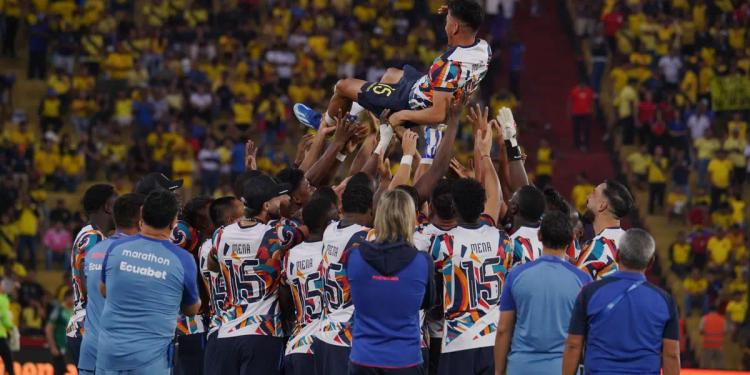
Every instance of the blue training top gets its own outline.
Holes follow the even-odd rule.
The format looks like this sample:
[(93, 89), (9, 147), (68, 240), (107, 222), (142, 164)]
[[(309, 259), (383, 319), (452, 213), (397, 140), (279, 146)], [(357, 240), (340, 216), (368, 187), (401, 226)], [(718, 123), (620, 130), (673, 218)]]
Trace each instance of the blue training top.
[(405, 242), (378, 244), (365, 241), (353, 243), (349, 258), (347, 277), (350, 283), (351, 295), (355, 309), (353, 318), (351, 362), (365, 367), (396, 368), (404, 368), (420, 365), (423, 361), (421, 350), (420, 308), (431, 307), (435, 298), (433, 275), (434, 271), (432, 259), (427, 253), (418, 251), (411, 245)]
[(648, 282), (642, 273), (618, 271), (612, 275), (587, 285), (583, 288), (576, 301), (570, 324), (569, 333), (584, 336), (586, 341), (584, 363), (587, 374), (661, 374), (662, 339), (679, 340), (679, 318), (676, 305), (669, 294)]
[(84, 325), (84, 336), (81, 345), (78, 368), (89, 371), (94, 372), (96, 368), (97, 349), (100, 326), (100, 317), (105, 304), (105, 300), (101, 295), (99, 289), (99, 284), (101, 280), (101, 274), (102, 266), (107, 250), (113, 242), (122, 238), (126, 238), (128, 236), (118, 232), (105, 240), (96, 244), (86, 255), (84, 259), (82, 268), (85, 276), (87, 294), (86, 317)]
[(591, 281), (591, 276), (559, 257), (544, 255), (531, 262), (519, 266), (510, 271), (503, 289), (500, 301), (501, 312), (515, 311), (516, 318), (507, 365), (507, 374), (546, 374), (559, 373), (562, 367), (562, 357), (571, 315), (577, 295), (583, 286)]
[(169, 353), (176, 326), (176, 319), (181, 305), (192, 305), (198, 301), (197, 274), (195, 262), (190, 254), (167, 240), (159, 240), (139, 235), (117, 240), (110, 245), (103, 262), (101, 280), (106, 286), (106, 301), (102, 314), (97, 362), (97, 369), (110, 370), (133, 370), (145, 367), (157, 360), (163, 360)]

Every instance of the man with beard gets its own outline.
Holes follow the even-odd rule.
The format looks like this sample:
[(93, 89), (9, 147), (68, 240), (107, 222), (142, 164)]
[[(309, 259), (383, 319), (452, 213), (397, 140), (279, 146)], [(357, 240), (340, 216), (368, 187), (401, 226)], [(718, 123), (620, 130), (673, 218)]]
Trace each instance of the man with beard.
[(589, 274), (595, 281), (617, 271), (616, 255), (618, 242), (625, 232), (620, 226), (620, 220), (628, 214), (633, 205), (633, 197), (625, 186), (613, 180), (607, 180), (597, 186), (587, 199), (587, 209), (585, 217), (591, 221), (596, 235), (590, 242), (585, 245), (577, 261), (577, 266)]
[(246, 207), (246, 217), (237, 222), (220, 229), (214, 236), (208, 268), (213, 271), (221, 271), (227, 287), (224, 313), (213, 353), (211, 373), (220, 374), (278, 373), (284, 342), (278, 290), (281, 279), (282, 257), (287, 250), (303, 240), (302, 229), (277, 223), (270, 226), (269, 221), (280, 219), (281, 206), (289, 203), (289, 187), (266, 175), (250, 177), (245, 183), (242, 199)]

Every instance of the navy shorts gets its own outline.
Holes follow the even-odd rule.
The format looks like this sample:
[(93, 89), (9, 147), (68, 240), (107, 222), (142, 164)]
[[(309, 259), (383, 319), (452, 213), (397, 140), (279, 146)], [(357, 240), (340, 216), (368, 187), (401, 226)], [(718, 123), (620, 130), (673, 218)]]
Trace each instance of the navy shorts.
[(314, 356), (316, 373), (320, 375), (347, 375), (351, 349), (352, 348), (328, 344), (316, 338), (315, 338), (312, 345)]
[(284, 375), (315, 375), (315, 363), (313, 354), (294, 353), (284, 356)]
[(66, 337), (66, 356), (68, 361), (73, 364), (77, 367), (79, 362), (80, 352), (82, 341), (82, 337)]
[(425, 375), (425, 369), (422, 365), (404, 368), (382, 368), (362, 366), (350, 362), (349, 367), (349, 375)]
[(441, 353), (438, 366), (438, 375), (466, 374), (467, 375), (492, 375), (495, 373), (494, 368), (494, 347), (490, 346), (481, 348), (464, 350), (455, 352)]
[(213, 347), (209, 350), (211, 357), (207, 354), (204, 361), (206, 365), (204, 369), (206, 375), (218, 374), (234, 374), (243, 375), (247, 374), (270, 375), (281, 374), (281, 365), (284, 343), (283, 338), (270, 336), (254, 335), (247, 335), (235, 337), (219, 338), (212, 342)]
[(403, 75), (397, 83), (393, 84), (389, 84), (377, 82), (366, 82), (358, 95), (357, 102), (364, 108), (378, 116), (386, 109), (390, 109), (392, 113), (403, 110), (410, 109), (409, 104), (409, 98), (412, 86), (425, 74), (418, 71), (410, 65), (404, 65), (403, 70)]
[(203, 363), (206, 338), (206, 333), (199, 333), (188, 335), (177, 335), (177, 345), (175, 366), (173, 375), (199, 375), (203, 374), (204, 363)]

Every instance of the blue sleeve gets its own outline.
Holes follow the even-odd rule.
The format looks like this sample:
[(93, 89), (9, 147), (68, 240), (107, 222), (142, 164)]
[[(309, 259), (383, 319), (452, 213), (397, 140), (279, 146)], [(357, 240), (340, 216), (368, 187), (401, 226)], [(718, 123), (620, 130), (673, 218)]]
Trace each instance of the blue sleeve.
[(663, 339), (679, 340), (680, 329), (679, 328), (679, 316), (678, 312), (677, 307), (673, 299), (670, 295), (665, 295), (665, 300), (670, 314), (668, 319), (666, 322), (663, 334)]
[(199, 301), (199, 296), (197, 284), (197, 268), (194, 260), (190, 254), (182, 250), (176, 252), (180, 260), (183, 267), (183, 291), (181, 304), (186, 305), (191, 305)]
[(512, 295), (512, 288), (513, 282), (518, 272), (511, 271), (508, 276), (504, 285), (502, 291), (500, 298), (500, 311), (515, 311), (516, 307), (514, 299)]
[(106, 284), (106, 280), (107, 268), (108, 260), (113, 246), (111, 246), (105, 251), (105, 255), (103, 259), (102, 266), (100, 274), (100, 280), (102, 284)]
[(576, 299), (569, 326), (568, 333), (574, 335), (580, 335), (585, 336), (587, 331), (588, 318), (587, 313), (587, 288), (583, 288), (579, 293)]

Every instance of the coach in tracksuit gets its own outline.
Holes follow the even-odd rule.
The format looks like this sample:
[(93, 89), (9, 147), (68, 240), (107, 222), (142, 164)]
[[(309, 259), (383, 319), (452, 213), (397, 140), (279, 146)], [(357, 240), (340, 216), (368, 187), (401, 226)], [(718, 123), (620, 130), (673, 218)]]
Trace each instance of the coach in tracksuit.
[(353, 244), (350, 255), (348, 275), (353, 303), (355, 307), (349, 370), (349, 374), (387, 374), (394, 371), (400, 374), (424, 374), (422, 362), (420, 319), (419, 310), (431, 307), (435, 300), (433, 262), (427, 253), (417, 251), (412, 242), (413, 228), (416, 218), (413, 200), (405, 191), (394, 190), (385, 194), (380, 200), (375, 219), (374, 237), (373, 241), (361, 241)]

